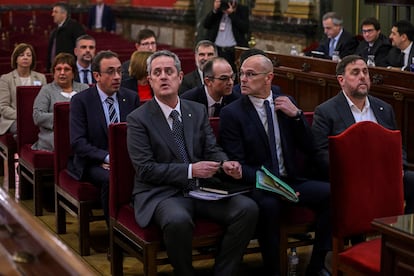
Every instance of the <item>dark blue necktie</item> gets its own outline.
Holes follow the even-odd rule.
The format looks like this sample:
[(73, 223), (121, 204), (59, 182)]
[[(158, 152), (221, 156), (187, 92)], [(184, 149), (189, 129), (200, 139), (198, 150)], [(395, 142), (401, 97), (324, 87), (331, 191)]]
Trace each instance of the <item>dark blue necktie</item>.
[(106, 102), (108, 106), (108, 111), (110, 124), (113, 123), (117, 123), (118, 121), (118, 119), (114, 104), (114, 99), (111, 97), (107, 97), (106, 100)]
[(87, 69), (82, 69), (83, 75), (83, 83), (87, 84), (89, 83), (88, 78), (88, 74), (89, 70)]
[(273, 115), (271, 110), (269, 101), (265, 99), (264, 104), (267, 118), (268, 126), (268, 133), (267, 131), (269, 141), (271, 157), (272, 159), (272, 167), (271, 169), (273, 173), (277, 176), (279, 176), (279, 165), (277, 156), (276, 141), (274, 127), (273, 119)]
[[(184, 130), (183, 125), (179, 118), (179, 114), (177, 110), (172, 110), (172, 111), (169, 116), (173, 119), (172, 128), (172, 133), (180, 154), (184, 162), (185, 163), (190, 164), (189, 160), (188, 153), (186, 149), (184, 135)], [(189, 179), (187, 187), (184, 190), (187, 192), (196, 188), (196, 180), (194, 179)]]
[(213, 107), (214, 105), (214, 110), (213, 117), (219, 117), (221, 108), (221, 104), (217, 102), (217, 103), (214, 104)]

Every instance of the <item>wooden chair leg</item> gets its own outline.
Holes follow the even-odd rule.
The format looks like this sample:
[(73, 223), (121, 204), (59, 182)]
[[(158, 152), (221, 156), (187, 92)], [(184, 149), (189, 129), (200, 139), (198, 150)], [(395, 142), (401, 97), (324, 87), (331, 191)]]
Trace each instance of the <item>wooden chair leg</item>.
[(64, 208), (60, 206), (61, 196), (56, 191), (55, 193), (55, 205), (56, 211), (55, 215), (56, 217), (56, 230), (58, 234), (65, 234), (66, 232), (66, 212)]
[(35, 210), (35, 216), (42, 216), (43, 212), (43, 202), (42, 197), (43, 199), (42, 192), (42, 187), (44, 186), (42, 182), (42, 177), (41, 173), (37, 172), (35, 172), (33, 176), (34, 182), (33, 186), (34, 194), (33, 198)]
[(79, 237), (79, 241), (80, 255), (82, 256), (86, 256), (90, 255), (89, 231), (89, 217), (90, 209), (82, 204), (83, 203), (80, 203), (78, 213)]

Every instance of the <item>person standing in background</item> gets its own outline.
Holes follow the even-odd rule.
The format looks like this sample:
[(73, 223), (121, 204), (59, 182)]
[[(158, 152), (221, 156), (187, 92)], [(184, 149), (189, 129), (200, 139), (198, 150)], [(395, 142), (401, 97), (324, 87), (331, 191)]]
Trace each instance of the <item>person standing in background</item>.
[(52, 31), (49, 39), (47, 61), (47, 71), (50, 72), (52, 61), (54, 61), (56, 55), (63, 52), (68, 53), (74, 55), (74, 49), (76, 46), (76, 39), (81, 35), (85, 34), (85, 30), (79, 23), (75, 21), (70, 18), (70, 9), (67, 3), (60, 2), (53, 5), (52, 16), (55, 24), (57, 24), (57, 28)]
[(247, 6), (239, 4), (237, 0), (229, 1), (225, 1), (215, 0), (213, 4), (213, 10), (208, 14), (204, 20), (204, 27), (208, 30), (207, 39), (215, 43), (218, 51), (218, 56), (225, 58), (232, 66), (234, 72), (238, 72), (235, 63), (235, 46), (248, 47), (249, 19), (249, 10)]
[(115, 33), (116, 29), (116, 22), (114, 14), (111, 7), (105, 4), (104, 5), (104, 0), (96, 0), (96, 5), (94, 5), (89, 9), (88, 18), (88, 28), (92, 30), (99, 31), (104, 31), (108, 32)]
[(95, 39), (91, 36), (86, 34), (79, 37), (76, 41), (76, 46), (74, 52), (77, 58), (76, 64), (77, 68), (78, 74), (75, 75), (75, 81), (87, 84), (91, 84), (96, 83), (96, 81), (93, 76), (91, 68), (91, 64), (93, 59), (95, 55), (96, 47), (96, 43)]

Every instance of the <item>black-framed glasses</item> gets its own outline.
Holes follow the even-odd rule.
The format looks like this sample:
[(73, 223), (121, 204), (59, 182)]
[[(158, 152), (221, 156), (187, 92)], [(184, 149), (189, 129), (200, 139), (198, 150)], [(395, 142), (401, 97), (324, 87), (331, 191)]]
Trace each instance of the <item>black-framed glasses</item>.
[(116, 68), (111, 68), (106, 71), (102, 71), (101, 73), (107, 74), (113, 76), (115, 76), (116, 72), (118, 75), (122, 75), (122, 70), (121, 68), (115, 69)]
[(207, 78), (212, 79), (216, 79), (222, 81), (226, 81), (226, 82), (230, 80), (230, 79), (234, 81), (236, 79), (236, 75), (234, 72), (233, 74), (229, 76), (230, 75), (222, 75), (218, 77), (215, 77), (211, 76)]
[(370, 33), (376, 30), (374, 29), (362, 29), (362, 33)]
[(244, 76), (248, 79), (251, 79), (259, 75), (264, 75), (270, 73), (268, 72), (258, 72), (248, 71), (246, 72), (240, 71), (239, 76), (241, 78), (245, 77)]
[(146, 47), (151, 46), (155, 46), (157, 43), (154, 41), (150, 42), (146, 42), (139, 44), (142, 46)]

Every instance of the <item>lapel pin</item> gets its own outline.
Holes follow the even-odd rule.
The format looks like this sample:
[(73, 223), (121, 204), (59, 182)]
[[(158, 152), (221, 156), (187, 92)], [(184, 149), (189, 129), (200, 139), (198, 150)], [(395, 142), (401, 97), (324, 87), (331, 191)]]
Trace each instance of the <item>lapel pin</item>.
[(126, 101), (124, 97), (122, 100), (124, 103)]
[(382, 107), (378, 108), (382, 111), (384, 108)]
[(190, 113), (187, 115), (190, 117), (193, 115)]

